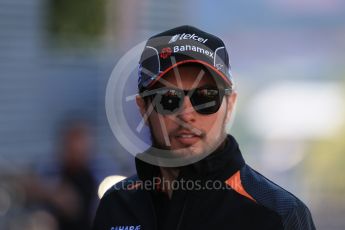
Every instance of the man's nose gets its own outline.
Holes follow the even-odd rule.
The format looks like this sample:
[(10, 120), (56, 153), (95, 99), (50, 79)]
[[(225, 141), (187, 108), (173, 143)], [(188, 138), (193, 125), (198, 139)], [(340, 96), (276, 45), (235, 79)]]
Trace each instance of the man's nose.
[(183, 121), (186, 122), (194, 122), (195, 120), (196, 111), (194, 109), (191, 103), (190, 98), (190, 97), (186, 95), (183, 100), (183, 102), (181, 110), (178, 112), (177, 117)]

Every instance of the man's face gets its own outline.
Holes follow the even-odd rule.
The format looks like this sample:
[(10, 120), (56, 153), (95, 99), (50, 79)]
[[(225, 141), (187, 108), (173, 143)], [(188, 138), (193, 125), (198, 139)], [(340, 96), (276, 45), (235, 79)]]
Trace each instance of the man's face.
[[(182, 104), (182, 108), (176, 113), (167, 115), (163, 115), (154, 110), (150, 109), (151, 103), (145, 103), (141, 97), (137, 96), (137, 103), (143, 116), (148, 115), (147, 123), (151, 131), (153, 146), (158, 148), (171, 150), (172, 154), (179, 156), (196, 156), (196, 154), (202, 154), (209, 153), (217, 148), (224, 140), (226, 136), (225, 127), (230, 118), (237, 95), (233, 92), (230, 96), (224, 96), (221, 102), (221, 106), (217, 112), (212, 114), (199, 114), (192, 106), (189, 96), (185, 96)], [(218, 87), (212, 76), (208, 71), (204, 71), (202, 67), (197, 65), (183, 65), (175, 69), (171, 70), (163, 76), (161, 81), (155, 84), (155, 88), (166, 87), (172, 87), (187, 90), (208, 86)]]

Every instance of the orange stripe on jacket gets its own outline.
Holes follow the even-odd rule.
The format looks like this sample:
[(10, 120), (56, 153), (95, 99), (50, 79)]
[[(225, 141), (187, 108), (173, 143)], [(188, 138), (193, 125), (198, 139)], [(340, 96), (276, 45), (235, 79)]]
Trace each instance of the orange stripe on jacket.
[(246, 192), (242, 184), (240, 176), (240, 171), (237, 171), (236, 173), (232, 175), (229, 179), (226, 180), (226, 184), (236, 191), (238, 193), (256, 202), (256, 200), (250, 195)]

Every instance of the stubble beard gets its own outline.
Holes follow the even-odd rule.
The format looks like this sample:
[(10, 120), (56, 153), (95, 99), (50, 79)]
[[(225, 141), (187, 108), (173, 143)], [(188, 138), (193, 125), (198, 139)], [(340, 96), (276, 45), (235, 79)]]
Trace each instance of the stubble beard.
[[(199, 142), (202, 142), (200, 148), (200, 145), (194, 145), (196, 144), (183, 148), (175, 149), (171, 149), (171, 147), (160, 143), (155, 137), (154, 133), (153, 132), (153, 128), (150, 120), (148, 120), (148, 124), (150, 132), (151, 144), (154, 148), (163, 150), (168, 151), (170, 156), (177, 157), (194, 157), (205, 156), (205, 157), (216, 150), (224, 141), (227, 135), (225, 130), (226, 124), (226, 117), (225, 115), (222, 122), (221, 131), (221, 132), (218, 138), (212, 139), (211, 141), (205, 142), (207, 134), (206, 132), (205, 135), (201, 141)], [(212, 143), (207, 143), (210, 142)]]

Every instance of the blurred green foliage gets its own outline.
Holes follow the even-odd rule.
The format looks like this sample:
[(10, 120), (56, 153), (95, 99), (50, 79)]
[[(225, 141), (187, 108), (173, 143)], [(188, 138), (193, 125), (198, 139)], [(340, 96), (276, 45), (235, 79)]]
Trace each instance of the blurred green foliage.
[(50, 0), (49, 11), (48, 16), (49, 20), (48, 24), (50, 33), (53, 39), (57, 40), (68, 41), (93, 40), (99, 38), (103, 34), (105, 26), (105, 0)]
[(310, 151), (307, 162), (308, 162), (308, 169), (307, 173), (311, 175), (307, 177), (312, 180), (313, 187), (314, 186), (322, 187), (322, 190), (326, 190), (330, 189), (343, 193), (345, 192), (345, 130), (338, 136), (331, 138), (333, 139), (324, 140), (314, 144)]

